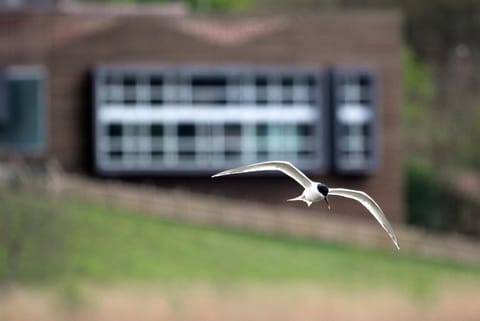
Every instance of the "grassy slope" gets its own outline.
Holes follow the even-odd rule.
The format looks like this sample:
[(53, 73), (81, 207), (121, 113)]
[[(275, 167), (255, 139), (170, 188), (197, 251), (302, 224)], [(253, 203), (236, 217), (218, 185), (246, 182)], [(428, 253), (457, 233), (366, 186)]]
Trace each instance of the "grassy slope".
[(467, 282), (480, 279), (480, 267), (408, 257), (396, 252), (386, 253), (312, 241), (306, 241), (234, 231), (178, 224), (115, 209), (109, 209), (95, 204), (73, 203), (66, 208), (72, 213), (74, 229), (69, 237), (66, 273), (69, 278), (96, 281), (143, 281), (174, 282), (206, 281), (217, 283), (244, 282), (275, 282), (279, 281), (312, 282), (335, 286), (360, 287), (384, 286), (397, 288), (409, 292), (427, 291), (444, 282)]

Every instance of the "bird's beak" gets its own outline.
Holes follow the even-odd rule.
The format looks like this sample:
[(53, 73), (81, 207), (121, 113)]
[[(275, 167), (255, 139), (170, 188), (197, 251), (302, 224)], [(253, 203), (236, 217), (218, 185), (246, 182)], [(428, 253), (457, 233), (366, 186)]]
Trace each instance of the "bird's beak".
[(327, 207), (330, 211), (331, 209), (331, 207), (328, 200), (328, 197), (325, 197), (324, 199), (327, 205)]

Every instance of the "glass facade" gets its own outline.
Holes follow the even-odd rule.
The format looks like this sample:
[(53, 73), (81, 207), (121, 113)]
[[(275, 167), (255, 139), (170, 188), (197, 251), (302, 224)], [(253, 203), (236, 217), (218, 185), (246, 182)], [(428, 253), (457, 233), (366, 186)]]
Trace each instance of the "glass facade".
[(3, 79), (0, 84), (3, 88), (0, 92), (2, 103), (0, 104), (2, 109), (2, 121), (0, 125), (0, 150), (8, 151), (31, 152), (41, 152), (45, 146), (45, 119), (46, 115), (45, 104), (45, 77), (43, 69), (36, 67), (25, 67), (9, 67), (2, 71)]
[(110, 67), (97, 68), (95, 76), (95, 147), (97, 167), (102, 171), (196, 171), (221, 169), (243, 164), (274, 159), (291, 161), (304, 169), (321, 169), (325, 167), (328, 152), (326, 148), (324, 92), (325, 87), (321, 71), (316, 68), (197, 68), (184, 67), (155, 69)]
[(376, 79), (375, 75), (371, 70), (365, 69), (339, 69), (334, 72), (333, 101), (333, 141), (334, 165), (337, 171), (342, 172), (367, 172), (371, 170), (376, 166), (377, 158), (376, 133), (377, 123), (376, 119), (377, 107), (377, 98)]

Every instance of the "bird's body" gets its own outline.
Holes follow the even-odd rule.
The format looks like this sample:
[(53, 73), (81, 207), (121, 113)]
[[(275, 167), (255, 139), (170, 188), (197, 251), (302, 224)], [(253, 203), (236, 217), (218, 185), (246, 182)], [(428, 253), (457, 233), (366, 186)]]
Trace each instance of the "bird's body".
[(328, 195), (341, 196), (356, 200), (369, 210), (376, 220), (380, 223), (382, 227), (389, 235), (397, 248), (399, 250), (398, 240), (392, 228), (380, 207), (369, 195), (361, 191), (341, 188), (328, 188), (325, 184), (311, 180), (291, 163), (283, 161), (271, 161), (267, 162), (257, 163), (224, 171), (211, 176), (214, 177), (251, 172), (264, 171), (270, 171), (275, 170), (280, 171), (294, 179), (298, 183), (304, 187), (304, 190), (300, 196), (287, 200), (290, 201), (304, 201), (309, 207), (312, 203), (324, 200), (326, 200), (329, 210)]
[(322, 194), (319, 189), (317, 184), (321, 184), (320, 183), (312, 182), (314, 183), (309, 185), (311, 186), (306, 187), (301, 195), (297, 197), (287, 200), (290, 201), (301, 201), (306, 202), (307, 206), (311, 206), (312, 203), (323, 200), (325, 199), (326, 195)]

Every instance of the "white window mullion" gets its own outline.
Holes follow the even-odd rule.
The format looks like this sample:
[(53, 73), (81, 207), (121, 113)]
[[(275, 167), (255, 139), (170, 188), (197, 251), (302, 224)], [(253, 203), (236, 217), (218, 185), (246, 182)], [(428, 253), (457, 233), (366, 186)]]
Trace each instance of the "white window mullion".
[(229, 75), (226, 80), (227, 81), (226, 86), (226, 104), (229, 105), (233, 104), (238, 102), (240, 96), (239, 94), (238, 79), (231, 75)]
[(222, 126), (216, 125), (214, 125), (213, 128), (213, 155), (217, 154), (216, 155), (213, 160), (213, 163), (217, 166), (222, 166), (225, 162), (226, 161), (225, 156), (226, 144), (224, 130), (223, 124)]
[(300, 76), (296, 76), (295, 78), (294, 76), (293, 93), (293, 103), (296, 104), (303, 104), (307, 102), (308, 100), (308, 84), (306, 81), (305, 77)]
[(259, 108), (255, 105), (244, 105), (246, 106), (232, 105), (224, 108), (208, 105), (198, 105), (194, 107), (187, 105), (165, 105), (163, 109), (141, 108), (141, 107), (134, 109), (118, 105), (114, 106), (112, 105), (101, 109), (98, 114), (99, 119), (106, 122), (110, 121), (151, 122), (155, 121), (169, 123), (183, 122), (188, 123), (209, 123), (222, 124), (227, 122), (256, 123), (260, 122), (279, 123), (289, 123), (294, 124), (304, 122), (311, 122), (317, 119), (319, 110), (309, 105), (293, 105), (286, 110), (282, 105), (272, 105), (268, 108)]
[(165, 165), (168, 167), (174, 167), (178, 160), (178, 139), (177, 130), (178, 124), (170, 124), (164, 126), (164, 155)]
[(257, 149), (256, 142), (256, 124), (243, 124), (242, 128), (241, 141), (241, 157), (243, 162), (246, 163), (250, 162), (255, 161), (255, 157)]
[(137, 104), (143, 105), (147, 105), (150, 100), (150, 85), (148, 84), (148, 80), (147, 76), (143, 75), (137, 77), (136, 88), (136, 100)]
[(280, 78), (276, 76), (271, 76), (267, 78), (267, 101), (269, 105), (276, 105), (281, 104), (282, 100), (282, 94), (281, 87)]
[(164, 82), (162, 88), (162, 93), (164, 102), (164, 106), (166, 104), (170, 104), (174, 103), (176, 99), (175, 80), (172, 75), (167, 74), (164, 78)]

